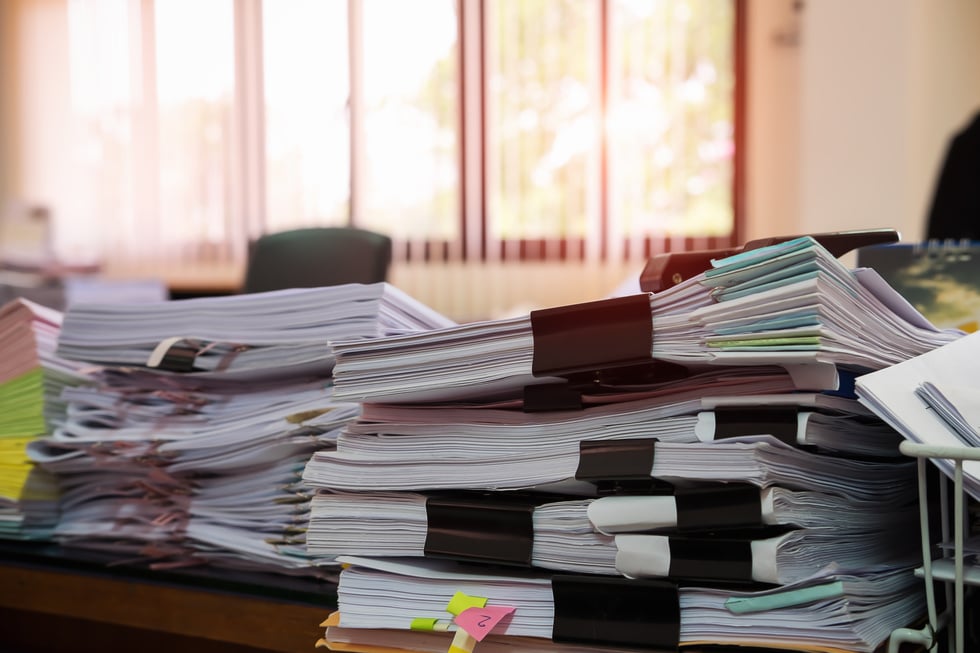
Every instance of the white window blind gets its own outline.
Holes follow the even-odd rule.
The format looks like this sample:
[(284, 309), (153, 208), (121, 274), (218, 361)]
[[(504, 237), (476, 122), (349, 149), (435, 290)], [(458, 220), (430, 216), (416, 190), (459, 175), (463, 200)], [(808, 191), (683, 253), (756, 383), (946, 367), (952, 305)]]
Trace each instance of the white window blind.
[(71, 127), (64, 198), (53, 201), (59, 252), (65, 257), (92, 257), (135, 265), (240, 264), (250, 241), (263, 232), (315, 225), (353, 224), (393, 235), (399, 259), (640, 259), (655, 251), (733, 244), (737, 239), (736, 130), (737, 0), (67, 0), (69, 57), (47, 63), (68, 70), (70, 101), (64, 110)]

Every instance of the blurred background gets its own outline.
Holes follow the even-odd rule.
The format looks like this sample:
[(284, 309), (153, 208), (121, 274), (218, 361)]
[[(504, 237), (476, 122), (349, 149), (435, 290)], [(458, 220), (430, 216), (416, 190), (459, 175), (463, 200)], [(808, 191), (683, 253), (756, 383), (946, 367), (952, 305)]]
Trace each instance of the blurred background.
[(734, 245), (755, 237), (870, 227), (897, 227), (908, 242), (922, 238), (928, 204), (948, 138), (980, 108), (980, 3), (970, 0), (200, 0), (1, 0), (0, 5), (0, 251), (8, 264), (52, 266), (56, 272), (84, 271), (119, 281), (158, 280), (176, 296), (235, 292), (241, 284), (249, 243), (264, 233), (317, 225), (352, 225), (388, 234), (395, 243), (390, 282), (459, 321), (602, 297), (637, 276), (646, 258), (656, 252)]

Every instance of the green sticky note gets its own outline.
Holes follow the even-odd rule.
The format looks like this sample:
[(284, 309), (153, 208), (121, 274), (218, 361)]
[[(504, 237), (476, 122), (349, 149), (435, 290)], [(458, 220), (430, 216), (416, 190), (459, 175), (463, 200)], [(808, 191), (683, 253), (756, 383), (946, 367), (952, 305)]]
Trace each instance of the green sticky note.
[(796, 606), (843, 596), (843, 584), (840, 580), (819, 585), (758, 596), (746, 597), (733, 597), (726, 600), (725, 605), (728, 610), (735, 614), (745, 614)]
[(468, 608), (473, 607), (477, 607), (481, 608), (486, 605), (487, 599), (483, 597), (470, 596), (461, 592), (456, 592), (448, 604), (446, 610), (453, 615), (458, 615)]
[(426, 631), (430, 632), (436, 630), (436, 624), (439, 619), (431, 618), (416, 618), (411, 621), (410, 630), (422, 631)]

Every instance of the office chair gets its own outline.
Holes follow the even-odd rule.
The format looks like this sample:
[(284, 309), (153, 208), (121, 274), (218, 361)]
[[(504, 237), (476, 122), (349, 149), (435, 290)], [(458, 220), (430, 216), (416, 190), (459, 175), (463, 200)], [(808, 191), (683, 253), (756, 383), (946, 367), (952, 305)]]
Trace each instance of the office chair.
[(350, 227), (315, 227), (290, 230), (263, 235), (251, 244), (242, 292), (250, 293), (297, 287), (314, 287), (353, 283), (374, 283), (386, 280), (392, 253), (392, 242), (388, 236), (371, 231)]

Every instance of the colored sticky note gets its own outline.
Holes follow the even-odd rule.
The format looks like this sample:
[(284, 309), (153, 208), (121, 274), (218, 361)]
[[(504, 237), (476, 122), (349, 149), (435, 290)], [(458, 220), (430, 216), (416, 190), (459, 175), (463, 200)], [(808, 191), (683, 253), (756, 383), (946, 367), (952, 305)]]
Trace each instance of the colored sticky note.
[(738, 597), (732, 597), (726, 600), (725, 605), (730, 612), (738, 614), (775, 610), (844, 596), (843, 583), (839, 580), (794, 590), (778, 591), (760, 596)]
[(479, 642), (505, 617), (515, 611), (515, 607), (490, 605), (486, 606), (470, 607), (455, 617), (454, 622)]
[(435, 631), (435, 626), (438, 620), (434, 618), (416, 618), (411, 621), (410, 630), (423, 631)]
[(448, 653), (472, 653), (473, 650), (478, 640), (462, 630), (456, 632), (453, 640), (448, 650)]
[(473, 607), (482, 607), (486, 605), (487, 599), (483, 597), (470, 596), (462, 592), (457, 591), (447, 605), (446, 611), (454, 615), (459, 615), (468, 608)]

